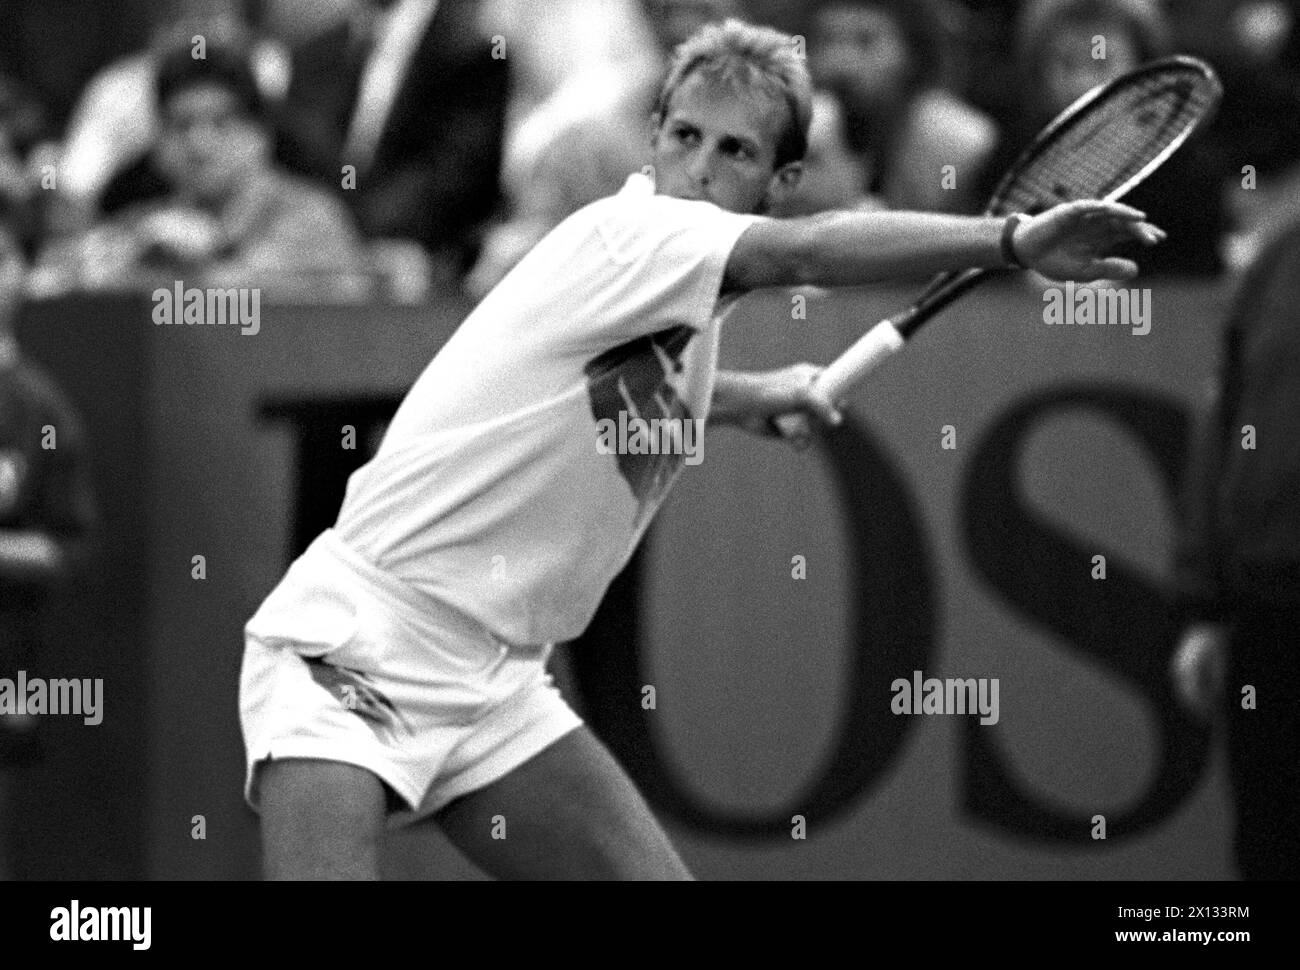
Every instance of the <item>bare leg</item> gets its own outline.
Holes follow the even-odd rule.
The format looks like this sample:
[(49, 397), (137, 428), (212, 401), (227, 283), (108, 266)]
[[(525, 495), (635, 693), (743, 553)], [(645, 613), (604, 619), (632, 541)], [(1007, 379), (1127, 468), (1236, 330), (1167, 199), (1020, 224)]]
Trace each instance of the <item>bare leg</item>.
[(384, 829), (385, 793), (382, 781), (370, 771), (356, 766), (333, 761), (292, 758), (265, 762), (258, 767), (265, 877), (269, 879), (375, 880), (379, 878), (378, 841)]
[(507, 879), (621, 879), (684, 880), (692, 877), (638, 791), (605, 747), (584, 726), (574, 730), (497, 782), (452, 802), (433, 817), (455, 846), (489, 875)]

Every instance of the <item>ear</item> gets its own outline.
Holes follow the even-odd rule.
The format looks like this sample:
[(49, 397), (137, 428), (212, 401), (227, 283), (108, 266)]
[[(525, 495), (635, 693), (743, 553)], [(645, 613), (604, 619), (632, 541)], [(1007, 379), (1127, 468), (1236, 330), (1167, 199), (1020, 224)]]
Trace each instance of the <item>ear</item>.
[(801, 161), (793, 161), (785, 164), (775, 171), (768, 184), (764, 200), (764, 211), (769, 211), (777, 207), (792, 195), (799, 183), (803, 170), (803, 165)]

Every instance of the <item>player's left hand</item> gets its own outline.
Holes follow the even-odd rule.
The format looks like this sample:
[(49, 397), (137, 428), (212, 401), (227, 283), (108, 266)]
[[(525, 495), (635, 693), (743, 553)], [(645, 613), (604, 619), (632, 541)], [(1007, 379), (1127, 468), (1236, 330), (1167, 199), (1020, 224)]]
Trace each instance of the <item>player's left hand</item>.
[(1054, 280), (1090, 281), (1100, 279), (1128, 280), (1137, 275), (1138, 267), (1132, 259), (1106, 255), (1122, 245), (1135, 242), (1148, 246), (1164, 241), (1166, 233), (1146, 220), (1146, 214), (1127, 205), (1099, 200), (1080, 200), (1055, 206), (1036, 216), (1023, 218), (1012, 239), (1012, 247), (1023, 265)]

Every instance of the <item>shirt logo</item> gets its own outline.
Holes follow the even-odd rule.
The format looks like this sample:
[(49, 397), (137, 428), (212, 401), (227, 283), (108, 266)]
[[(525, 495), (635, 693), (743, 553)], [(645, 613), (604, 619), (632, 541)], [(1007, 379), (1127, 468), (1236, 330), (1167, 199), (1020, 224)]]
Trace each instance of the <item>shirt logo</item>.
[(377, 736), (384, 734), (394, 738), (399, 728), (409, 735), (413, 733), (412, 728), (391, 700), (377, 688), (365, 673), (333, 665), (318, 657), (304, 658), (311, 678), (340, 702), (344, 708), (362, 719)]
[[(588, 381), (588, 395), (595, 422), (608, 419), (617, 423), (620, 411), (634, 417), (691, 420), (693, 415), (677, 391), (684, 369), (680, 359), (697, 330), (685, 325), (678, 325), (628, 342), (594, 357), (584, 368)], [(639, 528), (648, 514), (657, 507), (684, 463), (684, 455), (679, 452), (654, 454), (615, 454), (618, 468), (639, 504), (634, 526)]]

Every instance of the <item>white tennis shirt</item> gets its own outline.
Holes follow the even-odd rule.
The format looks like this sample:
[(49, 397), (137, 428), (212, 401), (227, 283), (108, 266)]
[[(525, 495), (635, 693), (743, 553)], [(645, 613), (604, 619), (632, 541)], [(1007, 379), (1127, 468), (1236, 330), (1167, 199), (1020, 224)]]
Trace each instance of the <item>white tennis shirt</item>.
[(619, 422), (621, 411), (642, 417), (706, 418), (715, 376), (720, 328), (727, 306), (718, 296), (728, 258), (741, 232), (763, 217), (730, 213), (710, 203), (655, 195), (651, 179), (637, 173), (618, 194), (591, 204), (558, 225), (472, 312), (425, 370), (399, 408), (375, 457), (351, 476), (335, 531), (377, 566), (437, 601), (461, 610), (508, 644), (538, 644), (573, 638), (585, 630), (610, 582), (624, 566), (685, 462), (681, 449), (669, 454), (612, 453), (599, 447), (601, 419)]

